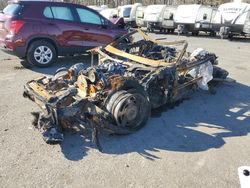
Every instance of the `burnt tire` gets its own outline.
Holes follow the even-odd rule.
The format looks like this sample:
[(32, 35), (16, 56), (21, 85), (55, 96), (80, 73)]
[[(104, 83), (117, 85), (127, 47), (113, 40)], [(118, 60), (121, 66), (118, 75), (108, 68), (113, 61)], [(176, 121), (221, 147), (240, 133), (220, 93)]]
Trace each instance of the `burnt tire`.
[(27, 60), (29, 63), (34, 65), (38, 67), (47, 67), (54, 63), (56, 61), (57, 57), (57, 55), (55, 47), (50, 43), (44, 40), (38, 40), (40, 41), (36, 41), (32, 42), (28, 49), (27, 54)]

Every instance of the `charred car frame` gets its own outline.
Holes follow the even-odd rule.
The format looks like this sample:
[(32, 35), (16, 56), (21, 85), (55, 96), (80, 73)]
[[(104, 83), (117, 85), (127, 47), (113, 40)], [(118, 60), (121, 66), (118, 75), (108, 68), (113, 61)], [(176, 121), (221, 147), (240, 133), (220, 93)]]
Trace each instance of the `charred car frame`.
[[(228, 76), (228, 72), (216, 66), (217, 64), (217, 58), (215, 54), (206, 51), (202, 49), (198, 49), (191, 53), (186, 51), (188, 45), (186, 41), (181, 41), (167, 42), (162, 39), (153, 39), (139, 30), (135, 30), (106, 46), (92, 49), (90, 53), (99, 55), (98, 65), (87, 67), (83, 64), (77, 64), (68, 69), (63, 68), (59, 69), (53, 77), (44, 76), (30, 81), (25, 85), (24, 97), (27, 97), (38, 104), (42, 108), (42, 113), (33, 113), (36, 117), (35, 125), (42, 131), (44, 139), (47, 143), (57, 143), (63, 141), (63, 129), (81, 125), (91, 127), (93, 131), (92, 138), (100, 150), (101, 149), (98, 139), (98, 130), (104, 130), (114, 134), (127, 134), (139, 129), (145, 124), (150, 116), (151, 110), (161, 106), (171, 104), (184, 98), (199, 88), (208, 90), (212, 82), (225, 80)], [(143, 39), (132, 42), (126, 39), (134, 35), (140, 36)]]

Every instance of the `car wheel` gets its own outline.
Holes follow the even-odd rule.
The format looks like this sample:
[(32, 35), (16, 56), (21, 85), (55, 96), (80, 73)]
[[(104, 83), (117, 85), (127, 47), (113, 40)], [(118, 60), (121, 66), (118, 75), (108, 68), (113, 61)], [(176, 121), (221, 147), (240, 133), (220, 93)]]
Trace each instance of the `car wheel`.
[(132, 90), (124, 91), (126, 90), (122, 90), (117, 92), (112, 95), (107, 106), (108, 111), (111, 113), (115, 121), (115, 124), (119, 127), (129, 132), (131, 131), (135, 131), (141, 128), (145, 125), (147, 121), (150, 116), (150, 110), (151, 112), (150, 104), (145, 95), (141, 92), (137, 90)]
[(47, 67), (54, 63), (57, 58), (57, 56), (55, 48), (52, 44), (46, 41), (40, 40), (41, 41), (36, 41), (32, 43), (28, 49), (27, 56), (27, 61), (32, 64), (39, 67)]
[(193, 31), (192, 34), (194, 36), (198, 36), (199, 32), (197, 31)]
[(112, 115), (114, 122), (114, 124), (118, 126), (122, 131), (118, 130), (114, 131), (115, 134), (128, 134), (137, 130), (143, 127), (146, 123), (151, 113), (151, 105), (149, 101), (149, 97), (143, 87), (139, 84), (137, 80), (131, 79), (127, 79), (121, 78), (121, 85), (112, 92), (110, 94), (105, 100), (104, 104), (106, 108)]
[(228, 37), (229, 40), (232, 41), (234, 36), (232, 35), (234, 34), (229, 34)]
[(210, 34), (211, 37), (215, 37), (216, 35), (217, 34), (213, 31), (211, 31)]

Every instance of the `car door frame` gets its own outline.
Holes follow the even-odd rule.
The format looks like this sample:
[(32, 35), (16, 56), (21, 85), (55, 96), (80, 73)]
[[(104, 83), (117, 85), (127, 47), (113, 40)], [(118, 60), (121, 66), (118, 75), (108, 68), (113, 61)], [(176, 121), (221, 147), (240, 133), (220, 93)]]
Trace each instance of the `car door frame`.
[[(77, 17), (78, 25), (83, 28), (82, 29), (83, 40), (82, 41), (84, 47), (90, 49), (97, 46), (103, 46), (107, 44), (113, 40), (112, 34), (108, 35), (108, 33), (104, 31), (112, 28), (112, 27), (109, 21), (96, 11), (84, 6), (79, 5), (75, 5), (73, 11), (76, 17)], [(98, 15), (103, 22), (103, 25), (99, 25), (95, 24), (81, 22), (80, 16), (78, 15), (77, 8), (82, 9), (84, 9), (94, 13)], [(90, 41), (86, 42), (86, 38), (90, 38), (91, 39), (95, 38), (97, 42), (92, 42)], [(93, 32), (88, 32), (90, 31), (95, 31)], [(90, 44), (92, 45), (87, 45)]]
[[(82, 42), (80, 39), (80, 33), (79, 28), (75, 30), (75, 26), (78, 22), (78, 18), (75, 14), (74, 12), (74, 8), (75, 7), (70, 4), (62, 4), (64, 5), (58, 4), (51, 4), (44, 7), (44, 11), (46, 7), (64, 7), (69, 8), (72, 14), (73, 18), (73, 20), (67, 20), (55, 18), (53, 14), (53, 18), (49, 18), (44, 15), (44, 16), (48, 21), (51, 24), (55, 26), (53, 27), (57, 27), (57, 33), (52, 33), (56, 35), (55, 36), (51, 36), (57, 44), (58, 52), (59, 55), (65, 55), (76, 54), (84, 52), (86, 50), (82, 44)], [(70, 28), (69, 30), (61, 29), (64, 28), (58, 25), (61, 24)]]

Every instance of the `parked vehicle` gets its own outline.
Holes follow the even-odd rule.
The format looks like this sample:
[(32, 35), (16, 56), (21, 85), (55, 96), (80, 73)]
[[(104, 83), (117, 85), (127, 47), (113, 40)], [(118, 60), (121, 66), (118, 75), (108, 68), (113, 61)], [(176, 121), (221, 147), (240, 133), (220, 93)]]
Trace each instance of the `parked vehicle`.
[(232, 3), (227, 3), (220, 5), (213, 21), (213, 24), (214, 30), (219, 31), (221, 37), (228, 37), (230, 38), (234, 36), (232, 35), (243, 35), (250, 34), (250, 4), (239, 2), (230, 2)]
[(118, 17), (118, 9), (116, 8), (109, 8), (104, 10), (103, 10), (99, 13), (102, 15), (114, 24), (123, 29), (127, 29), (126, 26), (125, 21), (124, 23), (124, 18), (122, 17)]
[(164, 28), (165, 33), (167, 29), (168, 32), (174, 33), (174, 31), (176, 27), (174, 20), (174, 16), (175, 16), (177, 8), (176, 6), (167, 6), (163, 14), (162, 23), (162, 28)]
[(145, 27), (146, 25), (144, 19), (144, 12), (146, 8), (145, 6), (141, 6), (137, 8), (136, 13), (136, 26), (139, 27)]
[(212, 35), (214, 36), (215, 34), (214, 29), (213, 31), (212, 21), (216, 13), (217, 9), (215, 7), (200, 5), (196, 4), (193, 4), (189, 5), (179, 5), (176, 12), (175, 18), (174, 20), (178, 29), (178, 33), (185, 33), (192, 32), (193, 35), (198, 35), (200, 30), (201, 31), (208, 32)]
[(164, 30), (163, 26), (162, 25), (162, 18), (165, 10), (167, 6), (165, 5), (150, 5), (145, 9), (144, 18), (145, 23), (146, 21), (147, 26), (147, 30), (152, 32), (156, 29), (161, 31), (160, 32)]
[(88, 7), (98, 12), (100, 12), (106, 9), (108, 9), (108, 6), (106, 5), (99, 6), (91, 5), (89, 6)]
[(2, 50), (15, 55), (23, 59), (25, 59), (30, 63), (40, 67), (45, 67), (50, 65), (56, 60), (58, 56), (62, 56), (82, 53), (84, 51), (97, 46), (103, 46), (124, 34), (128, 32), (115, 25), (95, 11), (87, 7), (70, 3), (56, 2), (22, 1), (11, 3), (0, 13), (0, 45)]
[(142, 6), (142, 4), (140, 3), (136, 3), (134, 4), (133, 4), (121, 6), (118, 7), (118, 13), (119, 11), (118, 15), (119, 17), (123, 17), (124, 21), (128, 26), (132, 27), (136, 27), (136, 10), (139, 9), (137, 8)]
[(105, 9), (101, 11), (100, 10), (100, 14), (106, 18), (106, 19), (110, 20), (111, 18), (118, 17), (118, 9), (116, 8), (109, 8)]

